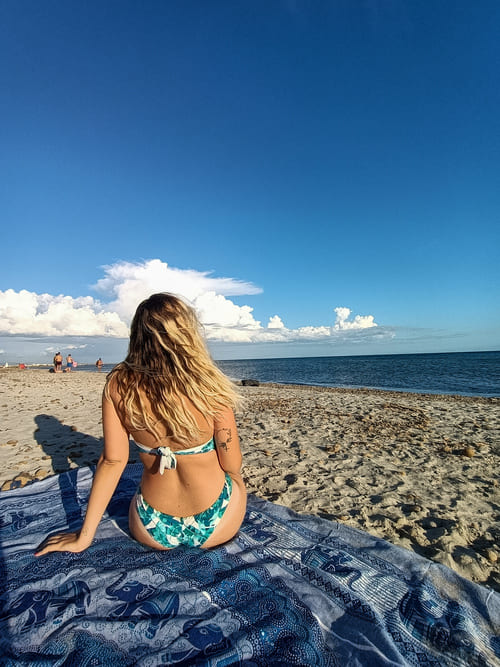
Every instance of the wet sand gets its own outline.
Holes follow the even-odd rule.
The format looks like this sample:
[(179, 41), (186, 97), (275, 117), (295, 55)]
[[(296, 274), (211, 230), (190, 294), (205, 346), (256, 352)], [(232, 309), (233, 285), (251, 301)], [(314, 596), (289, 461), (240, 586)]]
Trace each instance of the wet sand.
[[(369, 390), (354, 390), (268, 384), (241, 388), (245, 401), (237, 419), (244, 460), (243, 476), (250, 492), (303, 513), (314, 514), (354, 526), (444, 564), (470, 579), (500, 591), (500, 399), (415, 394)], [(96, 463), (102, 447), (101, 396), (106, 374), (81, 372), (53, 374), (45, 370), (0, 369), (0, 487), (3, 491), (71, 468)], [(130, 461), (138, 460), (132, 449)]]

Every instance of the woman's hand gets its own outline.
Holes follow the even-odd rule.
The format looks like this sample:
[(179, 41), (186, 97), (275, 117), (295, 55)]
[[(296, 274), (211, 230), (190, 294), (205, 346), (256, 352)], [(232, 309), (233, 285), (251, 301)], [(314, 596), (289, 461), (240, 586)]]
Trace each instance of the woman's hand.
[(79, 532), (56, 534), (46, 538), (37, 549), (34, 555), (38, 557), (54, 551), (60, 551), (77, 553), (83, 551), (90, 546), (91, 542), (83, 537), (80, 531)]

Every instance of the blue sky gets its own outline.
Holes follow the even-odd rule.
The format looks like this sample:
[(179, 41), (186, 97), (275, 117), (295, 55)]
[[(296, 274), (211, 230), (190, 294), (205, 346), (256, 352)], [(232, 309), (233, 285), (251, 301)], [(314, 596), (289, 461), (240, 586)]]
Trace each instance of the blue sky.
[(75, 358), (92, 362), (97, 355), (116, 362), (123, 354), (129, 318), (138, 302), (152, 291), (177, 291), (190, 300), (200, 312), (214, 356), (222, 358), (479, 350), (500, 349), (499, 273), (500, 149), (499, 2), (304, 1), (300, 0), (204, 2), (34, 2), (7, 0), (0, 6), (0, 208), (3, 252), (0, 267), (0, 362), (51, 360), (55, 348), (75, 351)]

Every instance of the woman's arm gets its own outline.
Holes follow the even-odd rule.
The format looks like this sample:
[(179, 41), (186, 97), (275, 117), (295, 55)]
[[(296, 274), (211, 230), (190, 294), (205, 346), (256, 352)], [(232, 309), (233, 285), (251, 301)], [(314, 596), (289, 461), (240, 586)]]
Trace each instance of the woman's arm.
[(242, 457), (234, 414), (229, 407), (215, 420), (214, 427), (214, 432), (217, 454), (222, 469), (233, 477), (241, 478), (241, 473)]
[(59, 534), (49, 537), (41, 544), (34, 555), (39, 556), (54, 551), (64, 551), (79, 552), (85, 550), (92, 542), (100, 521), (115, 490), (119, 480), (128, 461), (129, 451), (129, 440), (128, 435), (117, 414), (114, 404), (103, 396), (102, 407), (104, 442), (103, 452), (98, 462), (93, 482), (86, 514), (82, 527), (79, 532)]

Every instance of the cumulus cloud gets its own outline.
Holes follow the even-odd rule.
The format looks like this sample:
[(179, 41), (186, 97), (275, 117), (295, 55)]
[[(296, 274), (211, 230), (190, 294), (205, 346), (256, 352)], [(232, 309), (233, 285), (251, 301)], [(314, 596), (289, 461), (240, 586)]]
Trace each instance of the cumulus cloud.
[(108, 310), (98, 301), (89, 296), (76, 298), (60, 295), (38, 294), (24, 290), (19, 292), (10, 289), (0, 292), (0, 332), (10, 334), (34, 334), (46, 336), (63, 335), (67, 336), (84, 335), (127, 336), (128, 331), (127, 327), (117, 314)]
[[(140, 263), (135, 263), (122, 261), (115, 264), (103, 267), (106, 275), (95, 284), (95, 290), (108, 298), (114, 299), (108, 305), (109, 309), (117, 313), (127, 321), (131, 318), (138, 304), (150, 295), (157, 292), (166, 291), (181, 295), (189, 301), (194, 302), (204, 296), (212, 293), (221, 297), (230, 296), (258, 294), (262, 289), (250, 283), (229, 278), (220, 278), (214, 277), (208, 272), (202, 272), (190, 269), (180, 269), (172, 267), (157, 258)], [(207, 304), (207, 299), (203, 299), (203, 303)]]
[(201, 321), (207, 328), (211, 326), (256, 330), (261, 328), (259, 321), (255, 320), (252, 314), (253, 308), (246, 306), (238, 306), (223, 296), (211, 291), (204, 294), (201, 294), (192, 300), (192, 304), (195, 308)]
[(175, 268), (157, 258), (140, 263), (120, 262), (104, 267), (104, 276), (92, 287), (102, 296), (100, 301), (88, 295), (76, 298), (60, 295), (38, 294), (24, 290), (17, 292), (13, 290), (0, 291), (0, 333), (12, 335), (127, 337), (130, 320), (139, 302), (154, 292), (165, 291), (176, 293), (188, 300), (197, 311), (208, 341), (251, 343), (266, 342), (319, 341), (325, 339), (342, 339), (353, 332), (378, 327), (372, 315), (357, 315), (350, 320), (351, 310), (346, 307), (335, 307), (335, 321), (330, 325), (288, 328), (278, 314), (272, 315), (265, 327), (254, 317), (253, 308), (247, 305), (238, 305), (227, 297), (258, 294), (262, 290), (254, 284), (229, 278), (214, 277), (211, 273)]
[(270, 317), (269, 322), (267, 326), (268, 329), (283, 329), (285, 328), (284, 324), (281, 319), (278, 315), (277, 315)]
[(357, 329), (364, 329), (371, 328), (378, 325), (374, 322), (374, 318), (372, 315), (364, 316), (356, 316), (353, 321), (347, 321), (352, 311), (348, 308), (344, 307), (338, 307), (334, 309), (336, 315), (336, 319), (334, 327), (335, 331), (343, 331)]
[[(235, 324), (231, 326), (227, 322), (225, 326), (213, 324), (205, 324), (205, 329), (208, 340), (228, 342), (244, 342), (248, 343), (269, 342), (284, 342), (334, 340), (344, 340), (347, 335), (351, 336), (356, 331), (377, 327), (372, 316), (357, 316), (351, 321), (347, 320), (351, 311), (347, 308), (338, 308), (334, 311), (343, 310), (341, 320), (338, 315), (335, 324), (331, 326), (306, 326), (293, 329), (286, 327), (281, 318), (277, 315), (271, 317), (266, 328), (262, 327), (248, 312), (250, 320), (245, 327)], [(385, 332), (381, 335), (386, 336)]]

